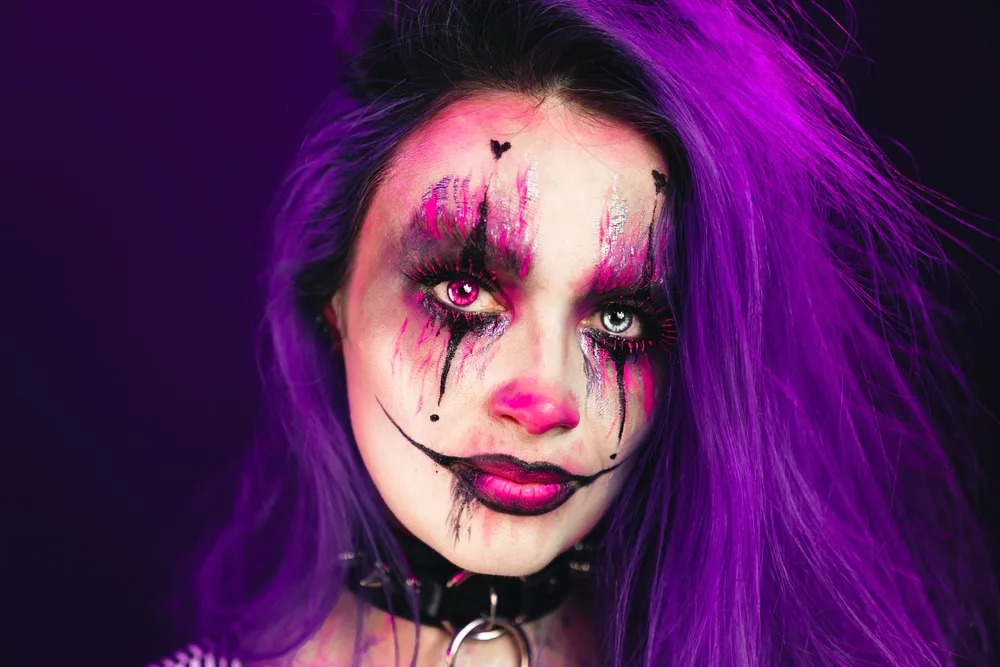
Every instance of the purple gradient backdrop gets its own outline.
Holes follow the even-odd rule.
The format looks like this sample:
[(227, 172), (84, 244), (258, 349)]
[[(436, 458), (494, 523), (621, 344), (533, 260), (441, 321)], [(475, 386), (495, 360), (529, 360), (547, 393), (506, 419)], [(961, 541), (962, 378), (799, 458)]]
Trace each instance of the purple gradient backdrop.
[[(163, 608), (171, 567), (192, 544), (203, 520), (192, 501), (236, 455), (252, 432), (259, 391), (252, 346), (262, 305), (259, 274), (268, 240), (267, 206), (313, 112), (339, 72), (328, 11), (320, 0), (180, 0), (170, 3), (50, 0), (7, 2), (0, 11), (0, 357), (4, 395), (0, 437), (0, 667), (80, 664), (139, 665), (181, 642)], [(841, 69), (855, 94), (859, 119), (878, 136), (891, 137), (907, 147), (920, 167), (920, 180), (990, 219), (1000, 218), (1000, 183), (997, 85), (999, 10), (991, 0), (942, 3), (858, 0), (859, 42), (872, 63), (853, 57)], [(974, 298), (952, 289), (951, 302), (968, 320), (964, 360), (989, 407), (1000, 414), (1000, 277), (961, 256)], [(994, 475), (999, 471), (996, 426), (981, 425), (981, 446)], [(1000, 267), (1000, 246), (956, 229), (981, 254)], [(916, 174), (903, 151), (892, 150), (904, 172)]]

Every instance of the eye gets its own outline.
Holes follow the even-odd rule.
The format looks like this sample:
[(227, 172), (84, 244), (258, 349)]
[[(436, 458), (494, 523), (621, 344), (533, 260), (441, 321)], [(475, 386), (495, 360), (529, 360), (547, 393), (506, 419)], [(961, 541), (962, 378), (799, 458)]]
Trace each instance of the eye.
[(583, 324), (602, 334), (627, 339), (639, 339), (645, 335), (642, 316), (633, 308), (619, 304), (607, 304), (597, 311), (586, 320)]
[(458, 277), (448, 280), (439, 282), (432, 287), (431, 292), (435, 299), (444, 305), (464, 312), (479, 313), (498, 313), (507, 310), (497, 300), (488, 289), (484, 288), (477, 280), (471, 277)]

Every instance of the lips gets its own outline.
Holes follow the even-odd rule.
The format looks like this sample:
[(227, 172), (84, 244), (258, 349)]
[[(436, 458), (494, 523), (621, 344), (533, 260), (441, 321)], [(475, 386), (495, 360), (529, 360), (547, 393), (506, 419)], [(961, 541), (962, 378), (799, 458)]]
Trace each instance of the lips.
[(467, 461), (468, 465), (475, 467), (487, 474), (505, 478), (518, 484), (557, 484), (569, 482), (574, 478), (572, 474), (558, 470), (550, 464), (540, 464), (533, 467), (524, 465), (513, 461), (497, 460), (491, 460), (484, 457), (472, 457)]
[(553, 511), (567, 501), (580, 486), (577, 476), (570, 474), (551, 464), (522, 464), (500, 455), (491, 457), (473, 457), (467, 460), (464, 465), (453, 471), (466, 488), (486, 507), (501, 513), (526, 516), (534, 516)]

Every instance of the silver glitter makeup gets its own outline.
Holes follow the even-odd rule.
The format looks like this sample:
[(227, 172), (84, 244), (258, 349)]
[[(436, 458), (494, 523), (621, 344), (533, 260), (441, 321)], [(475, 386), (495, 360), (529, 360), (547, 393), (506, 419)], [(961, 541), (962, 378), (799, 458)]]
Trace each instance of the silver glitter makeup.
[(584, 370), (586, 381), (586, 395), (588, 398), (596, 394), (597, 398), (602, 402), (605, 395), (605, 387), (601, 370), (595, 366), (593, 360), (596, 356), (593, 342), (585, 335), (580, 335), (580, 346), (583, 354), (584, 366)]
[(604, 260), (608, 258), (623, 232), (628, 215), (627, 203), (621, 198), (617, 184), (617, 175), (612, 188), (611, 199), (608, 206), (608, 225), (601, 242), (601, 259)]

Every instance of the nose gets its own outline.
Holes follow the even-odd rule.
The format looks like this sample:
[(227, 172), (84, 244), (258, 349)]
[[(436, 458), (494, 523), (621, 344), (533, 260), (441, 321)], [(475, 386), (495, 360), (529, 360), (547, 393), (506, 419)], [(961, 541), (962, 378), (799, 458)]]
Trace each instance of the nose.
[(490, 413), (496, 418), (513, 420), (532, 435), (540, 435), (556, 428), (573, 429), (579, 424), (580, 418), (576, 403), (571, 394), (561, 387), (528, 380), (514, 380), (499, 387), (490, 398)]

